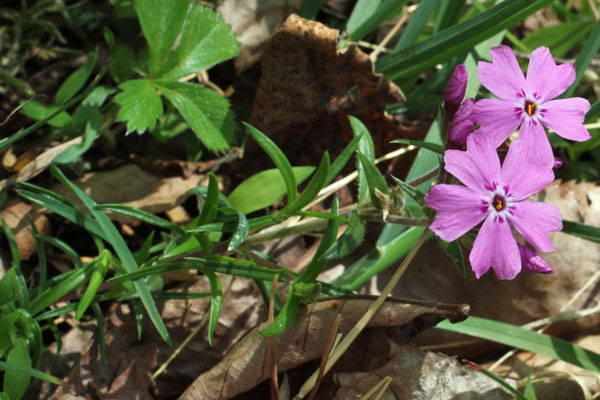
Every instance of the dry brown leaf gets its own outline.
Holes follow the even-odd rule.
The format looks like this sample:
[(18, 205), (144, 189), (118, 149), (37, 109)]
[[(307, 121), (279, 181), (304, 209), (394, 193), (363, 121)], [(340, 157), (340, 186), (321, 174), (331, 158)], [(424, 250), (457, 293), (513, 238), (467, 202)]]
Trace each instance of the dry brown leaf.
[(231, 25), (237, 39), (240, 43), (240, 54), (235, 60), (235, 66), (238, 73), (248, 68), (259, 59), (266, 44), (274, 32), (290, 14), (299, 11), (302, 1), (296, 0), (223, 0), (216, 9), (227, 23)]
[[(394, 291), (393, 295), (452, 303), (465, 303), (471, 306), (471, 315), (493, 319), (519, 325), (559, 313), (561, 309), (588, 281), (598, 270), (600, 263), (600, 245), (562, 232), (551, 233), (551, 240), (557, 251), (542, 255), (556, 272), (552, 275), (544, 275), (523, 271), (512, 281), (499, 281), (491, 271), (477, 281), (467, 264), (467, 279), (463, 278), (435, 240), (430, 240), (419, 253)], [(600, 226), (600, 187), (593, 184), (555, 181), (540, 194), (546, 202), (556, 205), (562, 213), (563, 219), (596, 226)], [(576, 320), (558, 323), (552, 326), (548, 333), (564, 335), (598, 325), (600, 321), (600, 313)], [(420, 344), (444, 343), (466, 338), (450, 332), (432, 330), (424, 333), (419, 339)], [(576, 310), (594, 305), (594, 298), (600, 284), (593, 284), (567, 311)], [(391, 268), (375, 277), (369, 292), (376, 293), (385, 285), (393, 272)], [(489, 347), (479, 344), (468, 349), (462, 348), (455, 350), (466, 356), (474, 356), (489, 353)], [(468, 259), (468, 250), (464, 255)]]
[(39, 208), (17, 200), (9, 200), (0, 212), (0, 217), (4, 218), (8, 226), (13, 230), (20, 258), (23, 260), (28, 260), (32, 254), (36, 252), (36, 245), (29, 219), (29, 215), (34, 222), (36, 228), (38, 232), (44, 235), (50, 235), (51, 231), (51, 225), (47, 217), (39, 211)]
[[(275, 358), (279, 372), (285, 371), (317, 358), (321, 357), (333, 323), (339, 313), (341, 317), (338, 332), (345, 334), (350, 330), (367, 309), (375, 297), (349, 297), (326, 299), (302, 308), (295, 320), (284, 332), (274, 337)], [(249, 390), (272, 375), (271, 357), (267, 357), (268, 339), (257, 332), (267, 326), (265, 321), (243, 337), (231, 350), (220, 363), (207, 372), (199, 376), (180, 398), (181, 400), (200, 399), (227, 399)], [(467, 307), (460, 305), (446, 305), (438, 303), (423, 303), (392, 299), (388, 299), (369, 322), (369, 327), (399, 327), (399, 340), (407, 340), (422, 329), (426, 329), (445, 319), (456, 321), (466, 318)]]
[(334, 380), (340, 386), (335, 395), (341, 400), (359, 398), (380, 382), (382, 378), (388, 376), (392, 378), (391, 382), (380, 398), (382, 400), (465, 400), (469, 399), (490, 400), (513, 399), (512, 395), (508, 394), (500, 385), (486, 376), (468, 366), (460, 364), (456, 359), (444, 355), (421, 351), (413, 345), (399, 345), (389, 340), (390, 350), (387, 362), (379, 368), (365, 372), (359, 372), (335, 373)]
[[(184, 192), (197, 186), (203, 180), (204, 174), (191, 174), (187, 179), (178, 176), (172, 177), (162, 177), (145, 171), (135, 164), (128, 164), (113, 170), (89, 173), (74, 182), (88, 195), (98, 203), (119, 203), (139, 208), (152, 213), (159, 213), (169, 210), (182, 203), (189, 196)], [(63, 196), (73, 204), (81, 211), (87, 212), (85, 207), (73, 192), (60, 183), (50, 189)], [(134, 219), (118, 214), (110, 214), (112, 219), (122, 222), (130, 222)]]
[[(265, 51), (261, 62), (262, 74), (255, 99), (250, 122), (266, 134), (274, 137), (277, 143), (286, 153), (294, 165), (315, 164), (325, 149), (336, 155), (353, 137), (347, 116), (352, 115), (358, 118), (366, 125), (374, 139), (378, 154), (391, 139), (412, 136), (393, 118), (385, 114), (386, 104), (402, 101), (403, 97), (399, 89), (385, 77), (373, 73), (373, 66), (367, 55), (352, 43), (344, 49), (338, 51), (338, 31), (317, 22), (303, 19), (296, 15), (291, 15), (271, 40)], [(298, 142), (305, 146), (301, 151), (292, 151), (298, 149)]]
[[(43, 171), (48, 168), (54, 158), (65, 150), (73, 145), (81, 144), (82, 140), (82, 136), (53, 147), (40, 154), (30, 162), (20, 168), (17, 173), (6, 179), (0, 181), (0, 190), (17, 182), (26, 181), (36, 176)], [(15, 159), (15, 163), (19, 162)]]

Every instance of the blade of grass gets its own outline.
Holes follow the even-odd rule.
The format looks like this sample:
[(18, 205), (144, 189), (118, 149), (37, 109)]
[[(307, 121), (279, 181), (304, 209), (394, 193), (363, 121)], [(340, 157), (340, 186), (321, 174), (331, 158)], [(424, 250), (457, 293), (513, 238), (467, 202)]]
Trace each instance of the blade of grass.
[(122, 204), (99, 204), (94, 207), (100, 211), (109, 211), (132, 217), (146, 223), (176, 232), (180, 234), (185, 234), (184, 230), (175, 224), (165, 219), (143, 210), (130, 206)]
[(64, 385), (64, 383), (58, 378), (36, 369), (25, 367), (20, 366), (0, 361), (0, 370), (6, 371), (10, 371), (25, 374), (38, 379), (44, 380), (57, 385)]
[(596, 243), (600, 243), (600, 228), (588, 225), (570, 221), (563, 221), (563, 228), (562, 232), (570, 234)]
[(587, 39), (575, 62), (576, 78), (573, 83), (561, 97), (564, 98), (571, 97), (579, 84), (593, 57), (598, 51), (600, 47), (600, 22), (597, 22), (593, 30)]
[(419, 36), (422, 32), (431, 16), (437, 7), (440, 0), (421, 1), (416, 10), (410, 19), (405, 29), (397, 43), (394, 49), (394, 52), (400, 52), (415, 44)]
[[(93, 215), (123, 264), (123, 267), (129, 272), (134, 272), (139, 269), (134, 257), (132, 253), (127, 246), (124, 240), (108, 217), (102, 212), (95, 209), (96, 203), (79, 188), (70, 181), (57, 166), (52, 165), (50, 169), (53, 175), (75, 193)], [(135, 280), (133, 284), (137, 292), (140, 296), (141, 301), (149, 315), (150, 319), (165, 342), (171, 345), (170, 337), (146, 283), (140, 280)]]

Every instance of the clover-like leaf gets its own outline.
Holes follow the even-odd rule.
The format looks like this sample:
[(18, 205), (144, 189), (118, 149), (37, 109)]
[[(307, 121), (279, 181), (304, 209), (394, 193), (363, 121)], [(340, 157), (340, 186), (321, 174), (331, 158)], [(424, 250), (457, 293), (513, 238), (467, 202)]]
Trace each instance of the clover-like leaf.
[(140, 134), (150, 129), (153, 129), (156, 124), (157, 120), (163, 116), (163, 105), (160, 97), (153, 86), (148, 80), (139, 79), (124, 82), (118, 87), (123, 91), (115, 97), (115, 102), (121, 106), (117, 116), (120, 121), (127, 123), (127, 133), (136, 131)]

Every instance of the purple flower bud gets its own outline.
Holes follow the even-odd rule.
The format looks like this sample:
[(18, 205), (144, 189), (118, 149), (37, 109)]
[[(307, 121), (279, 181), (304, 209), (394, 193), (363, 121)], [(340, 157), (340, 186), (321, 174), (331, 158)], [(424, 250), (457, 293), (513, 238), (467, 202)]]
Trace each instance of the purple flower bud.
[(517, 243), (521, 258), (522, 267), (533, 272), (545, 274), (553, 274), (554, 272), (544, 259), (536, 253), (525, 246)]
[(450, 123), (449, 128), (449, 147), (461, 148), (466, 144), (468, 135), (473, 133), (474, 123), (470, 118), (471, 111), (474, 103), (472, 98), (469, 98), (460, 105)]
[(446, 87), (444, 95), (445, 101), (445, 106), (449, 119), (452, 119), (463, 99), (465, 94), (468, 76), (465, 66), (461, 64), (456, 67)]
[(558, 157), (554, 157), (554, 160), (553, 169), (557, 169), (561, 167), (562, 167), (563, 163), (562, 159)]

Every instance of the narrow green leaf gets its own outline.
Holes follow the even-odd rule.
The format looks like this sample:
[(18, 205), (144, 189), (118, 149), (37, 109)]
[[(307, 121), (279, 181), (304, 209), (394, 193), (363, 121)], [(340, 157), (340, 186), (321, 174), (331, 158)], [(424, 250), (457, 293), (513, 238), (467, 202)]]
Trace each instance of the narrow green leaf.
[(354, 153), (354, 152), (357, 147), (362, 137), (363, 136), (359, 134), (353, 138), (353, 139), (344, 149), (338, 156), (331, 165), (328, 176), (326, 180), (326, 184), (330, 183), (340, 174), (342, 170), (346, 165)]
[(413, 140), (405, 139), (395, 139), (389, 143), (397, 143), (401, 144), (412, 145), (416, 147), (424, 148), (433, 152), (443, 155), (445, 150), (444, 146), (440, 144), (430, 142)]
[(223, 298), (222, 289), (221, 284), (219, 279), (215, 273), (209, 271), (205, 271), (206, 276), (209, 280), (211, 289), (211, 302), (209, 322), (208, 329), (208, 342), (212, 347), (212, 341), (215, 330), (218, 324), (219, 319), (222, 306)]
[(575, 222), (563, 220), (563, 227), (562, 232), (570, 234), (596, 243), (600, 243), (600, 228)]
[(420, 2), (416, 11), (411, 17), (405, 29), (397, 43), (394, 49), (394, 52), (400, 52), (414, 45), (425, 27), (431, 16), (437, 7), (440, 0), (430, 0), (426, 1)]
[(392, 175), (392, 179), (397, 183), (404, 193), (411, 197), (415, 202), (425, 208), (425, 204), (424, 200), (425, 194), (418, 189), (393, 176)]
[[(12, 370), (5, 370), (3, 389), (9, 395), (11, 399), (17, 400), (21, 399), (29, 385), (31, 379), (30, 375), (19, 373)], [(16, 366), (24, 368), (31, 368), (31, 361), (26, 339), (17, 339), (9, 353), (6, 359), (7, 363)]]
[(248, 235), (250, 229), (250, 225), (247, 219), (244, 214), (237, 210), (233, 210), (238, 214), (238, 223), (229, 243), (227, 249), (228, 252), (234, 250), (241, 245)]
[(545, 27), (536, 30), (522, 39), (522, 43), (527, 46), (530, 52), (541, 46), (548, 47), (554, 57), (562, 57), (592, 29), (594, 24), (590, 21), (583, 21), (579, 20), (577, 21), (565, 22), (558, 24)]
[(588, 123), (593, 121), (600, 113), (600, 100), (598, 100), (592, 105), (590, 109), (587, 113), (585, 117), (585, 122)]
[[(270, 169), (258, 173), (245, 180), (230, 194), (228, 198), (233, 207), (243, 213), (246, 214), (271, 206), (286, 194), (287, 185), (278, 169)], [(292, 167), (292, 173), (294, 177), (294, 182), (302, 182), (314, 171), (314, 167)]]
[[(347, 26), (348, 34), (348, 40), (352, 41), (356, 41), (360, 40), (370, 33), (374, 31), (380, 26), (382, 22), (391, 18), (399, 13), (407, 2), (407, 0), (393, 0), (375, 1), (371, 0), (370, 3), (375, 3), (372, 5), (367, 5), (366, 3), (360, 7), (358, 3), (354, 9)], [(371, 9), (369, 13), (361, 15), (368, 6)], [(356, 21), (359, 17), (361, 20), (360, 24), (356, 24)]]
[(14, 268), (15, 274), (15, 292), (17, 303), (22, 309), (29, 309), (29, 295), (26, 282), (21, 269), (21, 261), (15, 237), (13, 232), (7, 224), (4, 218), (0, 217), (4, 233), (8, 242), (12, 259), (12, 268)]
[(324, 2), (324, 0), (303, 0), (302, 3), (299, 14), (303, 18), (312, 20), (316, 20), (318, 13)]
[(462, 11), (463, 11), (466, 1), (467, 0), (441, 0), (441, 2), (434, 28), (434, 34), (444, 30), (455, 24), (458, 20)]
[[(370, 134), (364, 124), (355, 117), (349, 116), (349, 121), (355, 137), (361, 137), (358, 144), (356, 151), (361, 153), (367, 157), (367, 159), (374, 163), (375, 157), (374, 143)], [(357, 158), (358, 182), (358, 204), (361, 205), (370, 201), (370, 191), (363, 165), (362, 165)]]
[(299, 297), (294, 292), (294, 286), (291, 285), (287, 300), (281, 310), (274, 319), (273, 323), (263, 330), (259, 330), (259, 334), (267, 337), (276, 335), (284, 331), (294, 320), (300, 308), (301, 303)]
[(230, 25), (224, 22), (220, 15), (209, 8), (193, 1), (186, 18), (178, 45), (172, 53), (165, 60), (164, 64), (158, 73), (167, 79), (178, 79), (184, 76), (209, 68), (218, 63), (234, 57), (239, 53), (240, 49)]
[(510, 393), (515, 396), (519, 400), (527, 400), (527, 398), (517, 390), (514, 388), (500, 376), (480, 366), (470, 362), (472, 368), (485, 375), (493, 380), (499, 384)]
[(100, 307), (96, 302), (90, 305), (93, 311), (96, 318), (97, 328), (97, 339), (99, 344), (101, 359), (106, 361), (106, 338), (105, 340), (106, 332), (104, 322), (104, 317), (102, 311)]
[(65, 80), (56, 93), (55, 100), (55, 104), (61, 106), (73, 97), (84, 85), (90, 76), (96, 63), (99, 48), (97, 46), (94, 51), (86, 63), (81, 67), (75, 71)]
[(357, 157), (365, 173), (366, 180), (367, 180), (370, 197), (371, 202), (378, 208), (382, 207), (380, 199), (376, 192), (377, 189), (382, 193), (386, 195), (389, 193), (389, 190), (385, 181), (385, 180), (373, 162), (372, 162), (364, 155), (359, 151), (357, 153)]
[(163, 118), (163, 102), (150, 81), (142, 79), (124, 81), (118, 86), (122, 91), (113, 100), (121, 106), (117, 116), (120, 121), (127, 123), (127, 133), (134, 132), (143, 133), (154, 128), (158, 119)]
[(573, 83), (561, 97), (566, 98), (571, 97), (579, 84), (593, 57), (598, 51), (600, 47), (600, 22), (597, 22), (593, 30), (587, 39), (575, 62), (576, 78)]
[(466, 268), (463, 255), (462, 248), (457, 240), (451, 242), (447, 242), (443, 240), (436, 236), (437, 239), (441, 246), (450, 257), (455, 264), (458, 268), (461, 275), (465, 278), (467, 277), (466, 272)]
[(382, 58), (376, 63), (376, 72), (384, 74), (392, 79), (404, 79), (412, 77), (433, 67), (438, 63), (442, 63), (454, 56), (462, 54), (468, 51), (478, 44), (520, 21), (553, 1), (551, 0), (506, 0), (492, 8), (460, 24), (456, 25), (434, 35), (430, 38), (414, 45), (401, 52), (395, 53)]
[[(127, 246), (124, 240), (108, 217), (103, 213), (95, 209), (95, 202), (78, 187), (68, 180), (64, 174), (53, 164), (51, 170), (52, 174), (75, 193), (92, 214), (108, 238), (109, 243), (112, 245), (127, 272), (133, 272), (139, 269), (131, 252)], [(145, 282), (139, 281), (134, 281), (133, 284), (147, 312), (150, 318), (160, 335), (167, 343), (171, 343), (168, 332), (157, 309), (148, 287)]]
[(144, 35), (147, 41), (150, 55), (149, 71), (153, 74), (158, 71), (159, 67), (163, 64), (169, 55), (182, 28), (189, 8), (190, 0), (174, 0), (170, 1), (154, 0), (136, 0), (134, 4)]
[(302, 193), (283, 210), (282, 213), (291, 213), (300, 210), (316, 198), (321, 189), (325, 186), (328, 176), (330, 167), (329, 156), (328, 152), (325, 152), (318, 167), (317, 168), (313, 176)]
[(40, 235), (40, 238), (58, 249), (67, 255), (70, 259), (76, 268), (79, 269), (83, 268), (83, 264), (78, 253), (70, 246), (65, 242), (57, 238), (43, 235)]
[(548, 335), (535, 332), (502, 322), (472, 316), (462, 322), (453, 324), (448, 321), (444, 321), (438, 324), (437, 328), (469, 335), (540, 354), (575, 365), (596, 373), (600, 372), (600, 354), (582, 348), (566, 341)]
[(234, 132), (237, 128), (234, 112), (230, 109), (228, 100), (213, 91), (199, 85), (185, 82), (158, 80), (153, 82), (154, 86), (164, 94), (167, 98), (178, 110), (202, 143), (209, 149), (215, 152), (221, 152), (227, 150), (234, 137)]
[(163, 218), (157, 216), (144, 210), (134, 207), (122, 204), (97, 204), (94, 208), (100, 211), (107, 211), (129, 216), (149, 224), (175, 232), (182, 234), (185, 234), (184, 230), (175, 224)]
[(94, 270), (91, 275), (86, 290), (83, 295), (78, 304), (75, 316), (75, 320), (79, 321), (79, 320), (83, 314), (91, 304), (93, 299), (104, 279), (104, 277), (107, 271), (110, 257), (110, 252), (105, 249), (97, 258), (93, 263), (94, 265)]
[(98, 134), (101, 122), (101, 118), (92, 118), (86, 122), (84, 134), (84, 139), (82, 143), (73, 145), (69, 147), (55, 157), (52, 161), (58, 164), (67, 164), (82, 156), (93, 144)]
[(17, 193), (24, 198), (32, 202), (50, 210), (70, 221), (81, 226), (86, 230), (106, 240), (108, 239), (96, 221), (88, 216), (76, 210), (74, 207), (59, 200), (55, 197), (45, 194), (34, 193), (26, 190), (16, 190)]
[(138, 265), (140, 265), (146, 262), (151, 251), (154, 234), (155, 231), (152, 231), (145, 240), (140, 250), (134, 254), (134, 256)]
[(52, 105), (48, 105), (35, 101), (23, 102), (20, 112), (32, 119), (37, 121), (41, 121), (47, 118), (47, 122), (50, 126), (58, 128), (64, 128), (73, 122), (72, 117), (65, 111), (60, 111), (57, 115), (50, 118), (50, 116), (56, 114), (62, 107)]
[(213, 222), (216, 211), (218, 207), (219, 197), (219, 184), (217, 178), (215, 174), (211, 172), (208, 173), (209, 182), (206, 194), (200, 215), (198, 219), (198, 224), (201, 225), (208, 224)]
[(535, 393), (535, 390), (531, 381), (531, 372), (530, 370), (526, 383), (524, 391), (524, 394), (525, 400), (537, 400), (537, 397)]
[(248, 132), (271, 159), (279, 170), (282, 176), (286, 186), (288, 203), (291, 203), (296, 198), (297, 186), (296, 180), (290, 163), (283, 153), (271, 139), (257, 129), (246, 123), (243, 123)]
[(349, 254), (361, 244), (365, 234), (365, 226), (356, 212), (355, 210), (350, 216), (347, 228), (344, 232), (322, 256), (325, 259), (329, 260), (343, 257)]
[(16, 284), (16, 269), (13, 267), (8, 270), (0, 280), (0, 306), (12, 301), (17, 289)]

